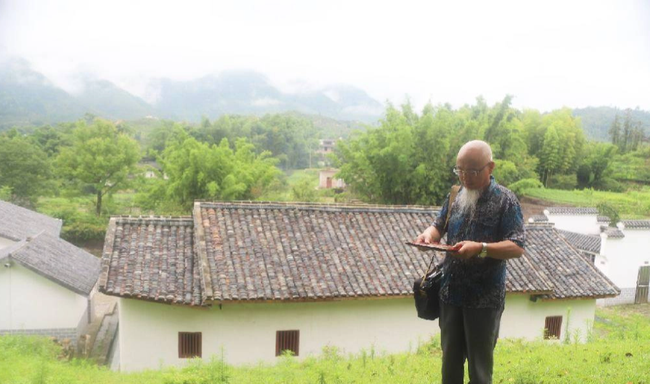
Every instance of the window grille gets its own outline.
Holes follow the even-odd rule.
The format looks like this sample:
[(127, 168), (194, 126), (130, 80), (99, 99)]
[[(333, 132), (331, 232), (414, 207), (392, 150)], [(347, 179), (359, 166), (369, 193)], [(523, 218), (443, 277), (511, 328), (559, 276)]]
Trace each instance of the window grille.
[(288, 350), (292, 352), (295, 356), (299, 356), (299, 341), (300, 337), (299, 330), (288, 330), (284, 331), (276, 331), (276, 356), (280, 356), (284, 351)]
[(551, 317), (546, 317), (545, 322), (545, 326), (544, 339), (560, 339), (561, 331), (562, 320), (562, 316), (549, 316)]
[(187, 358), (202, 357), (202, 332), (178, 332), (178, 350), (179, 358)]

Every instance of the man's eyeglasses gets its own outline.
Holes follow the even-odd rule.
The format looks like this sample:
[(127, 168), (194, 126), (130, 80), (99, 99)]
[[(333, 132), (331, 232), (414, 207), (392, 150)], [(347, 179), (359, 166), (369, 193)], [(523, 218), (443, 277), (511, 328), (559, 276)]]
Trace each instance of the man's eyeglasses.
[(486, 164), (481, 168), (477, 170), (462, 170), (457, 167), (453, 167), (453, 173), (458, 176), (463, 176), (468, 177), (466, 176), (475, 177), (477, 176), (491, 163), (489, 162)]

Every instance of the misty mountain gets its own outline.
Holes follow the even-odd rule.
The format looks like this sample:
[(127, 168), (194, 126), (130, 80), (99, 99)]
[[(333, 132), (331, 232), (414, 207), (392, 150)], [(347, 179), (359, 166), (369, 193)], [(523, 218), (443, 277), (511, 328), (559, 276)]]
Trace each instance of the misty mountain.
[[(361, 89), (346, 85), (330, 86), (314, 91), (291, 93), (283, 92), (271, 84), (266, 76), (252, 71), (229, 71), (188, 81), (180, 81), (162, 78), (151, 80), (147, 94), (154, 95), (153, 101), (149, 103), (108, 81), (86, 76), (77, 79), (79, 92), (72, 94), (58, 87), (43, 75), (33, 70), (24, 59), (0, 60), (0, 130), (15, 126), (40, 125), (76, 120), (89, 113), (106, 118), (133, 120), (148, 116), (193, 122), (199, 122), (203, 116), (214, 119), (224, 114), (261, 115), (269, 113), (291, 112), (347, 122), (375, 122), (384, 114), (384, 106)], [(626, 111), (611, 107), (588, 107), (573, 110), (573, 114), (580, 117), (587, 137), (594, 140), (609, 141), (608, 130), (616, 114), (623, 118)], [(630, 112), (633, 119), (644, 128), (646, 135), (650, 135), (650, 112), (635, 109)], [(341, 132), (349, 130), (348, 124), (343, 124)]]
[(55, 85), (43, 75), (33, 70), (26, 61), (18, 59), (0, 61), (0, 129), (17, 126), (52, 124), (67, 121), (74, 121), (89, 113), (109, 119), (136, 119), (151, 115), (161, 118), (198, 122), (203, 116), (214, 119), (224, 114), (252, 114), (259, 115), (291, 111), (342, 120), (374, 122), (383, 114), (383, 106), (362, 90), (349, 86), (331, 86), (321, 90), (301, 93), (285, 93), (274, 87), (264, 75), (250, 71), (229, 71), (216, 76), (210, 76), (188, 81), (177, 81), (169, 79), (152, 79), (149, 88), (149, 93), (155, 95), (153, 103), (149, 103), (108, 81), (84, 75), (76, 79), (78, 91), (72, 94)]
[(27, 125), (37, 125), (75, 120), (82, 116), (85, 112), (85, 108), (71, 95), (54, 85), (43, 75), (30, 69), (29, 65), (23, 60), (9, 60), (0, 62), (0, 128), (16, 125), (20, 126)]
[(75, 97), (78, 103), (84, 107), (87, 111), (106, 118), (115, 119), (137, 119), (145, 116), (154, 114), (154, 108), (144, 100), (118, 87), (114, 84), (106, 80), (86, 79), (82, 85), (82, 92)]
[(358, 88), (347, 86), (332, 86), (317, 91), (298, 93), (284, 93), (274, 87), (264, 75), (251, 71), (228, 71), (216, 76), (206, 76), (197, 80), (185, 81), (175, 81), (168, 79), (159, 79), (152, 83), (152, 93), (159, 96), (154, 105), (164, 117), (177, 120), (199, 121), (203, 115), (212, 119), (224, 114), (261, 114), (294, 111), (306, 114), (321, 115), (336, 119), (375, 122), (383, 114), (383, 105)]
[[(602, 141), (610, 141), (611, 139), (608, 132), (617, 114), (619, 116), (619, 120), (622, 124), (624, 118), (627, 112), (621, 109), (612, 107), (589, 107), (573, 109), (573, 115), (581, 118), (583, 128), (588, 139)], [(638, 109), (630, 110), (632, 120), (636, 122), (644, 129), (646, 136), (650, 136), (650, 112)]]

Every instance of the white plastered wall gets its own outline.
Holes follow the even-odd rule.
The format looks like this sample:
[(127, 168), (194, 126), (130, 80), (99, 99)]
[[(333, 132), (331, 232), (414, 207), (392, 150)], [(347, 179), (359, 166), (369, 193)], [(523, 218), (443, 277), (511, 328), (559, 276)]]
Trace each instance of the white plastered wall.
[(374, 346), (374, 351), (392, 353), (417, 349), (418, 343), (424, 343), (439, 331), (437, 321), (427, 321), (417, 318), (412, 298), (398, 299), (354, 300), (312, 303), (238, 304), (226, 304), (220, 309), (216, 306), (209, 309), (196, 309), (120, 298), (119, 314), (120, 318), (120, 368), (124, 371), (138, 370), (166, 365), (182, 365), (187, 360), (178, 358), (178, 332), (202, 332), (203, 358), (208, 358), (212, 355), (219, 355), (224, 347), (226, 361), (233, 364), (254, 363), (261, 361), (276, 362), (275, 352), (276, 330), (300, 330), (300, 357), (320, 354), (326, 345), (336, 346), (344, 353), (356, 353)]
[[(223, 346), (226, 362), (233, 364), (255, 363), (259, 361), (275, 362), (275, 339), (277, 330), (300, 330), (300, 357), (320, 354), (325, 346), (336, 346), (344, 353), (356, 353), (372, 347), (378, 352), (396, 353), (415, 350), (419, 344), (426, 342), (439, 331), (438, 323), (417, 319), (412, 298), (398, 299), (358, 300), (318, 303), (266, 304), (225, 304), (221, 310), (217, 306), (207, 309), (196, 309), (121, 298), (119, 304), (120, 327), (119, 336), (119, 366), (124, 372), (170, 365), (184, 365), (187, 360), (178, 358), (178, 332), (202, 332), (202, 357), (207, 360), (213, 355), (220, 356)], [(529, 295), (508, 295), (501, 325), (501, 337), (524, 338), (531, 340), (541, 337), (546, 316), (563, 316), (563, 335), (565, 335), (567, 309), (571, 308), (571, 330), (580, 330), (581, 337), (587, 335), (588, 321), (593, 322), (595, 310), (595, 300), (552, 301), (529, 302)]]
[[(553, 316), (562, 316), (562, 324), (560, 340), (564, 340), (567, 335), (578, 336), (581, 342), (585, 342), (595, 317), (596, 299), (565, 300), (531, 301), (529, 295), (508, 295), (505, 310), (502, 316), (500, 332), (500, 338), (522, 338), (528, 340), (542, 339), (546, 317)], [(569, 326), (567, 331), (567, 317)]]
[(14, 241), (0, 236), (0, 249), (5, 248), (11, 245), (17, 243)]
[(600, 235), (600, 225), (603, 225), (597, 222), (597, 215), (566, 215), (550, 214), (545, 211), (545, 213), (550, 223), (554, 223), (556, 228), (577, 233), (589, 235)]
[(81, 318), (86, 309), (87, 302), (86, 298), (22, 266), (15, 261), (11, 261), (11, 268), (0, 267), (0, 330), (18, 330), (72, 328), (77, 328)]
[(638, 272), (640, 267), (646, 265), (650, 265), (650, 229), (623, 229), (625, 238), (606, 238), (601, 249), (601, 256), (596, 261), (596, 266), (620, 288), (632, 288), (636, 287)]

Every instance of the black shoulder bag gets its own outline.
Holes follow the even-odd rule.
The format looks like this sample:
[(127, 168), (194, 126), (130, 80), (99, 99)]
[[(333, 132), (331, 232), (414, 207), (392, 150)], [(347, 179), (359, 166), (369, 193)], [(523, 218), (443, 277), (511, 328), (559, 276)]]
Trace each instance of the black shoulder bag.
[[(434, 265), (435, 254), (433, 254), (431, 260), (423, 277), (419, 278), (414, 281), (413, 288), (416, 309), (418, 317), (427, 320), (435, 320), (439, 317), (440, 313), (439, 291), (440, 291), (442, 275), (442, 265)], [(447, 214), (445, 224), (445, 228), (447, 227), (451, 212), (452, 205), (459, 190), (459, 186), (453, 186), (450, 193)]]

